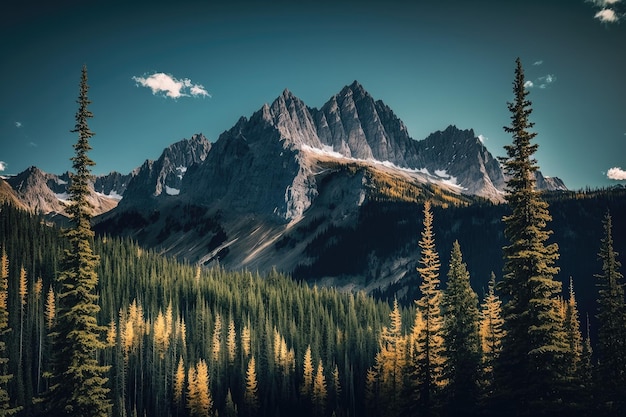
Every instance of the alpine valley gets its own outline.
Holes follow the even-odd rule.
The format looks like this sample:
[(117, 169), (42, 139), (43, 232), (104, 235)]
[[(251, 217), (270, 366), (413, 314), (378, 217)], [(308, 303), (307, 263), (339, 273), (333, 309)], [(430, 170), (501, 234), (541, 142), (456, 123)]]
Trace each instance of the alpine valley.
[[(329, 99), (320, 109), (308, 107), (287, 89), (271, 104), (266, 104), (248, 118), (244, 117), (212, 143), (200, 133), (167, 147), (157, 161), (148, 160), (129, 174), (112, 173), (95, 179), (91, 202), (97, 215), (94, 227), (98, 234), (129, 236), (142, 245), (202, 266), (217, 263), (230, 270), (281, 271), (291, 274), (295, 279), (390, 297), (415, 299), (418, 285), (417, 265), (421, 224), (421, 202), (433, 201), (437, 244), (443, 265), (447, 264), (453, 240), (459, 240), (475, 287), (480, 294), (492, 271), (499, 275), (502, 267), (503, 228), (505, 177), (499, 164), (473, 131), (450, 126), (419, 141), (411, 138), (404, 124), (385, 103), (376, 100), (356, 81)], [(582, 305), (593, 299), (593, 275), (601, 268), (595, 262), (602, 231), (601, 219), (608, 208), (613, 213), (626, 213), (626, 191), (622, 188), (572, 193), (558, 178), (548, 178), (537, 172), (537, 187), (545, 191), (553, 219), (554, 240), (560, 243), (561, 280), (581, 278), (578, 287)], [(1, 185), (2, 197), (63, 222), (69, 174), (53, 175), (32, 167), (16, 176), (5, 178)], [(626, 224), (620, 216), (614, 216), (614, 235), (626, 236)], [(625, 242), (620, 239), (616, 248), (626, 254)]]

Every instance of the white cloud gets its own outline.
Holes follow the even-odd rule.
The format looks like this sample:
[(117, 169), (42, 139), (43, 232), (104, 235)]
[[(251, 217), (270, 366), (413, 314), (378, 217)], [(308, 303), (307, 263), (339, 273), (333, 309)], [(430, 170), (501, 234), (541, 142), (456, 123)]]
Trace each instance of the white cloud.
[(626, 15), (626, 7), (622, 1), (623, 0), (586, 0), (587, 3), (592, 3), (598, 11), (594, 14), (594, 18), (604, 23), (616, 23), (623, 19)]
[(0, 172), (6, 170), (8, 164), (5, 162), (4, 161), (0, 161)]
[(481, 134), (480, 135), (479, 133), (478, 138), (480, 141), (480, 142), (484, 144), (488, 139), (488, 138)]
[(547, 86), (555, 82), (557, 77), (552, 74), (548, 74), (548, 75), (541, 77), (539, 77), (537, 81), (539, 82), (539, 88), (543, 89), (547, 88)]
[(211, 97), (207, 90), (200, 84), (195, 84), (189, 79), (178, 79), (169, 74), (163, 73), (156, 73), (146, 77), (141, 77), (133, 76), (132, 78), (137, 84), (151, 89), (153, 94), (162, 93), (167, 97), (175, 99), (180, 97), (199, 96)]
[(190, 90), (191, 95), (194, 96), (200, 96), (198, 95), (211, 97), (211, 96), (206, 89), (202, 85), (198, 84), (199, 85), (193, 85)]
[(532, 88), (536, 87), (541, 89), (545, 89), (551, 84), (555, 82), (556, 82), (557, 78), (554, 74), (550, 74), (540, 77), (538, 77), (535, 81), (531, 81), (529, 80), (524, 83), (524, 87), (527, 88)]
[(22, 127), (22, 123), (18, 121), (16, 121), (15, 124), (16, 128), (20, 128)]
[(539, 66), (543, 64), (543, 60), (537, 60), (539, 61), (536, 61), (531, 65), (535, 66)]
[(590, 1), (597, 5), (603, 7), (614, 4), (618, 3), (622, 0), (592, 0)]
[(626, 171), (618, 167), (613, 167), (608, 170), (607, 175), (608, 178), (614, 180), (623, 181), (621, 180), (626, 180)]
[(597, 12), (594, 16), (594, 17), (602, 22), (612, 23), (616, 22), (620, 19), (619, 18), (615, 12), (615, 11), (611, 9), (606, 8)]

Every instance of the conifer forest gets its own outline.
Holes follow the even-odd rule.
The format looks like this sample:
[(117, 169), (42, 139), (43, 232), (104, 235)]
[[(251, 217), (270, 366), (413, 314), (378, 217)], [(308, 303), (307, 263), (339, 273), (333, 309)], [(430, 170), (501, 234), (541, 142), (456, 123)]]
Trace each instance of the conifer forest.
[[(613, 234), (613, 213), (607, 211), (601, 224), (583, 225), (603, 230), (596, 255), (587, 261), (597, 266), (595, 276), (566, 279), (558, 275), (559, 243), (552, 239), (550, 207), (534, 186), (535, 161), (531, 114), (522, 65), (517, 60), (513, 85), (514, 100), (507, 105), (512, 116), (505, 130), (512, 140), (500, 162), (508, 175), (504, 224), (503, 270), (492, 272), (485, 289), (472, 288), (460, 241), (447, 248), (439, 245), (433, 229), (434, 211), (430, 201), (415, 206), (414, 215), (420, 219), (419, 246), (414, 250), (420, 282), (415, 299), (407, 302), (308, 284), (279, 272), (229, 271), (219, 266), (204, 267), (161, 255), (127, 238), (93, 234), (87, 198), (93, 162), (89, 157), (90, 143), (87, 70), (83, 67), (74, 132), (78, 137), (72, 158), (70, 224), (63, 228), (46, 223), (43, 218), (5, 203), (0, 208), (0, 416), (148, 416), (153, 417), (240, 416), (626, 416), (626, 312), (624, 282), (615, 240), (625, 237)], [(593, 310), (580, 311), (576, 292), (577, 278), (594, 281)]]

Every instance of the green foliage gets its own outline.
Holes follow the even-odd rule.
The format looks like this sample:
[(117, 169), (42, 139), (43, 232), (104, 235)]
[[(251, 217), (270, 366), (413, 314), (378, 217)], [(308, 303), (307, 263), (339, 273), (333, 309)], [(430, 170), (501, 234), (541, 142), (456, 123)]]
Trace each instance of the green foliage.
[(612, 233), (612, 216), (607, 212), (603, 221), (604, 237), (601, 241), (598, 257), (602, 263), (602, 273), (596, 275), (598, 290), (598, 312), (597, 317), (600, 323), (598, 331), (598, 342), (597, 349), (599, 357), (598, 374), (601, 385), (600, 398), (611, 409), (615, 410), (619, 407), (625, 408), (624, 399), (626, 395), (626, 308), (624, 298), (623, 276), (620, 270), (621, 264), (618, 259), (618, 254), (614, 249)]
[(510, 243), (503, 247), (504, 261), (504, 278), (500, 285), (500, 290), (506, 301), (504, 308), (505, 325), (507, 332), (503, 340), (503, 349), (500, 358), (501, 392), (505, 401), (502, 406), (522, 408), (532, 412), (546, 407), (550, 402), (559, 401), (559, 395), (555, 390), (564, 373), (565, 336), (560, 318), (558, 297), (561, 291), (561, 283), (552, 278), (559, 270), (554, 264), (559, 256), (557, 243), (546, 244), (552, 232), (545, 227), (551, 219), (546, 202), (542, 200), (535, 186), (534, 175), (538, 168), (532, 156), (539, 146), (530, 142), (537, 134), (528, 131), (534, 124), (528, 120), (532, 110), (525, 84), (524, 74), (521, 63), (518, 58), (513, 85), (514, 101), (508, 105), (512, 121), (511, 126), (503, 128), (513, 136), (513, 144), (504, 146), (508, 156), (500, 159), (508, 178), (506, 199), (512, 213), (504, 216), (505, 236)]
[(433, 231), (433, 216), (431, 210), (431, 205), (428, 200), (424, 205), (424, 219), (419, 246), (421, 250), (420, 265), (417, 270), (422, 280), (420, 287), (422, 296), (416, 303), (423, 320), (423, 326), (417, 337), (417, 348), (413, 360), (412, 367), (414, 371), (413, 381), (415, 388), (415, 396), (424, 412), (428, 414), (440, 405), (439, 398), (441, 391), (447, 382), (444, 370), (446, 359), (446, 354), (444, 344), (442, 300), (443, 294), (439, 286), (440, 282), (439, 278), (440, 262), (438, 253), (435, 246), (435, 239)]
[(67, 414), (75, 416), (107, 416), (110, 408), (108, 397), (109, 390), (106, 386), (109, 367), (100, 365), (96, 355), (98, 351), (106, 347), (101, 338), (105, 328), (98, 325), (97, 315), (100, 310), (97, 293), (98, 277), (96, 269), (99, 257), (92, 252), (93, 234), (90, 227), (91, 207), (87, 199), (92, 178), (89, 168), (95, 164), (86, 154), (90, 149), (89, 140), (93, 135), (86, 122), (93, 114), (86, 108), (90, 102), (87, 97), (87, 69), (83, 66), (78, 103), (79, 109), (76, 114), (76, 127), (72, 132), (78, 133), (79, 139), (74, 146), (76, 154), (72, 159), (75, 172), (71, 177), (70, 194), (71, 202), (67, 210), (74, 226), (65, 232), (70, 247), (65, 252), (57, 282), (59, 291), (57, 319), (51, 334), (54, 347), (54, 361), (53, 376), (49, 395), (52, 414)]
[(470, 276), (466, 265), (463, 261), (460, 245), (456, 240), (452, 249), (448, 275), (447, 286), (443, 294), (442, 309), (444, 315), (443, 330), (445, 351), (447, 357), (444, 369), (445, 378), (448, 382), (446, 389), (446, 403), (452, 415), (470, 415), (476, 412), (479, 393), (479, 373), (481, 358), (480, 349), (478, 297), (470, 285)]

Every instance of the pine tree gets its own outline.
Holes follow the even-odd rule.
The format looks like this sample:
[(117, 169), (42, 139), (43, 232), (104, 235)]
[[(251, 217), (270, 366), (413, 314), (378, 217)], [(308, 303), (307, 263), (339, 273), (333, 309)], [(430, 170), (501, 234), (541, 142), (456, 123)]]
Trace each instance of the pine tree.
[(46, 300), (46, 307), (45, 311), (46, 323), (48, 330), (51, 330), (54, 324), (56, 313), (56, 309), (55, 305), (56, 303), (55, 294), (51, 285), (49, 289)]
[(563, 376), (565, 345), (565, 337), (558, 311), (559, 307), (558, 297), (561, 292), (561, 283), (552, 278), (559, 270), (553, 265), (559, 256), (557, 244), (545, 244), (552, 232), (545, 227), (551, 219), (547, 205), (535, 188), (535, 174), (538, 168), (533, 156), (539, 145), (530, 143), (537, 134), (528, 131), (535, 124), (528, 120), (532, 110), (525, 84), (524, 72), (519, 57), (516, 62), (515, 78), (513, 83), (514, 101), (508, 105), (512, 121), (511, 126), (503, 128), (513, 136), (513, 144), (504, 146), (508, 156), (500, 158), (507, 178), (507, 189), (506, 200), (512, 213), (504, 217), (505, 236), (511, 244), (503, 247), (504, 261), (504, 277), (500, 284), (501, 294), (507, 299), (503, 309), (507, 333), (503, 340), (503, 349), (500, 357), (502, 382), (498, 384), (506, 405), (532, 413), (559, 399), (556, 389)]
[(470, 284), (470, 276), (466, 265), (463, 261), (459, 242), (455, 241), (452, 249), (449, 268), (447, 286), (443, 296), (442, 308), (444, 313), (443, 335), (446, 354), (445, 374), (448, 381), (446, 403), (452, 415), (469, 415), (475, 413), (479, 389), (478, 383), (481, 358), (480, 351), (479, 321), (478, 298)]
[(384, 326), (381, 333), (379, 344), (380, 348), (377, 358), (379, 363), (378, 370), (378, 374), (379, 394), (381, 406), (385, 409), (384, 413), (388, 416), (400, 415), (402, 407), (402, 401), (405, 390), (404, 382), (406, 377), (407, 363), (406, 339), (402, 333), (402, 317), (397, 299), (394, 299), (393, 307), (390, 313), (391, 324), (390, 327)]
[(71, 176), (71, 184), (69, 188), (71, 202), (66, 209), (74, 225), (64, 233), (69, 242), (69, 249), (65, 250), (64, 257), (58, 278), (58, 308), (57, 319), (51, 335), (54, 346), (54, 364), (52, 384), (50, 388), (50, 404), (53, 414), (79, 416), (107, 416), (111, 406), (108, 396), (109, 390), (106, 386), (109, 367), (101, 366), (98, 362), (96, 353), (106, 345), (101, 338), (107, 327), (98, 325), (96, 316), (100, 309), (96, 289), (98, 282), (96, 268), (99, 258), (93, 252), (93, 233), (90, 227), (91, 206), (87, 199), (90, 194), (90, 185), (92, 180), (91, 167), (96, 164), (86, 155), (90, 149), (89, 139), (94, 135), (89, 128), (87, 119), (94, 116), (88, 109), (90, 102), (88, 98), (87, 69), (83, 65), (75, 129), (71, 131), (78, 134), (78, 140), (74, 147), (76, 154), (72, 157), (74, 172)]
[(421, 251), (420, 265), (417, 269), (422, 279), (420, 286), (421, 298), (416, 302), (423, 321), (423, 328), (418, 336), (416, 362), (411, 366), (415, 373), (413, 381), (416, 385), (416, 397), (424, 415), (430, 415), (438, 405), (436, 398), (446, 384), (444, 376), (445, 355), (443, 333), (443, 319), (441, 307), (442, 299), (442, 293), (439, 287), (439, 277), (440, 263), (439, 256), (436, 250), (433, 228), (433, 216), (430, 202), (426, 200), (423, 210), (424, 214), (423, 229), (419, 243)]
[(178, 363), (177, 368), (175, 372), (173, 380), (174, 382), (173, 386), (174, 392), (174, 403), (179, 406), (182, 406), (183, 402), (183, 391), (185, 384), (185, 371), (184, 362), (182, 356), (181, 356)]
[(309, 398), (312, 392), (314, 369), (312, 359), (311, 347), (312, 346), (308, 345), (304, 355), (303, 364), (303, 380), (302, 385), (300, 390), (301, 394), (304, 398)]
[(213, 415), (213, 402), (210, 390), (208, 368), (206, 362), (201, 358), (197, 363), (195, 367), (191, 367), (188, 373), (188, 395), (187, 406), (192, 417), (208, 417)]
[(503, 328), (504, 322), (502, 315), (502, 303), (498, 296), (495, 294), (496, 278), (494, 273), (492, 272), (488, 286), (488, 291), (481, 306), (481, 318), (480, 327), (481, 345), (483, 368), (483, 376), (486, 386), (487, 393), (493, 389), (493, 372), (494, 364), (497, 362), (502, 349), (502, 341), (506, 332)]
[(20, 408), (13, 408), (11, 407), (9, 394), (7, 388), (9, 381), (13, 378), (13, 374), (9, 374), (8, 368), (9, 358), (5, 357), (6, 351), (6, 344), (5, 340), (6, 336), (10, 331), (9, 325), (8, 294), (9, 261), (4, 247), (2, 253), (0, 260), (0, 417), (12, 415), (18, 412)]
[(256, 373), (256, 368), (255, 359), (253, 355), (248, 364), (246, 375), (246, 388), (244, 394), (244, 403), (245, 407), (246, 415), (251, 417), (257, 415), (259, 408), (259, 404), (258, 383)]
[(626, 396), (626, 308), (624, 298), (624, 289), (623, 276), (620, 270), (621, 264), (618, 259), (619, 254), (614, 250), (612, 231), (612, 216), (607, 212), (603, 220), (604, 236), (602, 240), (598, 256), (602, 263), (602, 273), (596, 275), (598, 289), (598, 312), (597, 317), (599, 322), (597, 352), (599, 357), (598, 366), (599, 396), (608, 403), (612, 401), (623, 403)]
[(229, 388), (227, 394), (225, 401), (225, 413), (226, 417), (237, 417), (238, 415), (237, 407), (233, 400), (231, 391)]
[(564, 301), (565, 305), (564, 326), (567, 338), (566, 370), (568, 378), (574, 378), (578, 373), (578, 369), (581, 359), (583, 344), (582, 335), (580, 329), (580, 320), (573, 285), (573, 280), (570, 276), (569, 291), (569, 298)]
[(313, 389), (312, 393), (313, 415), (317, 417), (324, 416), (326, 405), (327, 396), (328, 396), (327, 388), (323, 365), (321, 360), (319, 360), (314, 379)]
[(228, 356), (228, 361), (231, 366), (234, 362), (236, 357), (236, 332), (234, 320), (231, 318), (229, 321), (227, 337), (226, 344)]

